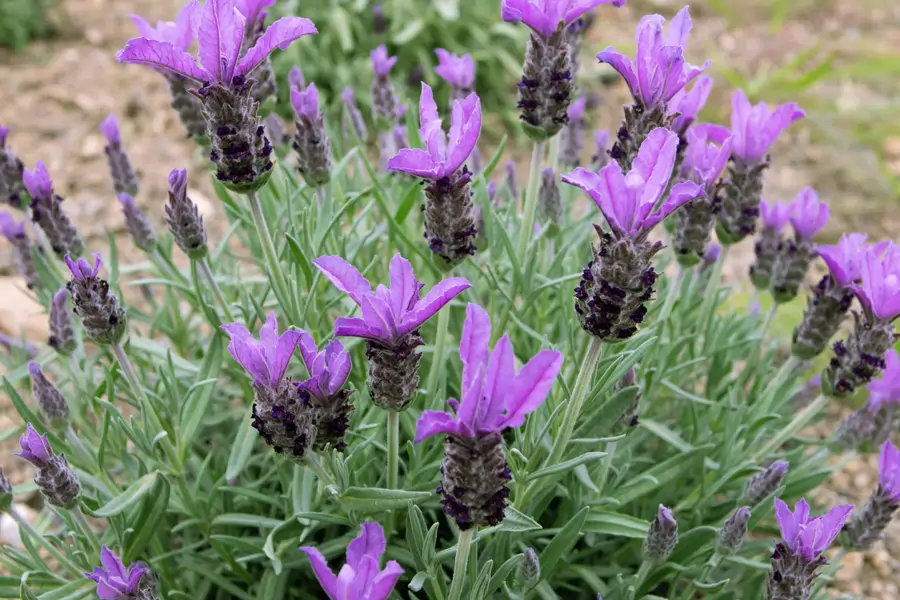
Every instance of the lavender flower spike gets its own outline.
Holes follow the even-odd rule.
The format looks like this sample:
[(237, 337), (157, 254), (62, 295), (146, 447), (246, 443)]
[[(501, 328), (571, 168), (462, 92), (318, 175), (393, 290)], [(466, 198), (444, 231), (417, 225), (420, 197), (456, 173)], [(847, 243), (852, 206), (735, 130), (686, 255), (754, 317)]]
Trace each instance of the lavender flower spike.
[(832, 508), (828, 513), (820, 517), (810, 517), (810, 507), (805, 500), (799, 500), (793, 513), (784, 502), (776, 497), (775, 502), (776, 516), (781, 530), (783, 541), (777, 544), (771, 560), (772, 571), (767, 586), (767, 600), (805, 600), (810, 597), (818, 569), (828, 563), (823, 553), (840, 532), (843, 524), (853, 510), (853, 505), (843, 505)]
[(69, 509), (77, 505), (78, 498), (81, 492), (81, 487), (77, 477), (64, 455), (58, 455), (54, 454), (46, 435), (40, 435), (29, 422), (26, 427), (26, 432), (18, 439), (22, 451), (16, 455), (32, 463), (36, 468), (35, 482), (49, 503), (57, 507)]
[(585, 124), (584, 115), (587, 102), (587, 98), (583, 96), (578, 98), (572, 103), (567, 112), (568, 123), (561, 133), (559, 161), (574, 168), (580, 164), (585, 140)]
[(353, 405), (348, 401), (353, 391), (343, 389), (351, 371), (351, 361), (349, 353), (345, 351), (340, 341), (334, 340), (327, 345), (323, 351), (319, 352), (312, 336), (307, 333), (300, 338), (299, 346), (302, 358), (310, 378), (304, 381), (296, 383), (302, 401), (311, 407), (317, 432), (315, 449), (322, 450), (328, 445), (342, 451), (346, 446), (344, 436), (349, 424), (349, 415), (353, 410)]
[(732, 151), (732, 160), (723, 190), (723, 209), (719, 216), (717, 231), (719, 239), (725, 244), (736, 243), (754, 233), (760, 205), (763, 183), (763, 174), (768, 165), (767, 152), (778, 137), (791, 123), (805, 116), (804, 112), (792, 103), (783, 105), (772, 111), (764, 102), (753, 107), (742, 90), (737, 90), (732, 99), (731, 129), (735, 136)]
[(147, 216), (139, 207), (132, 196), (124, 193), (117, 196), (117, 197), (122, 206), (123, 213), (125, 218), (125, 227), (136, 247), (148, 252), (154, 248), (156, 243), (156, 237), (152, 226)]
[(341, 97), (343, 108), (342, 131), (344, 138), (351, 140), (355, 137), (360, 141), (364, 143), (368, 137), (368, 131), (362, 114), (355, 101), (355, 95), (352, 88), (347, 87), (341, 92)]
[(844, 546), (851, 550), (862, 551), (871, 549), (877, 541), (883, 537), (883, 533), (889, 524), (900, 505), (900, 452), (889, 439), (883, 444), (879, 460), (879, 485), (862, 509), (856, 513), (844, 529)]
[(109, 167), (110, 175), (116, 194), (126, 194), (130, 196), (136, 196), (138, 192), (138, 183), (137, 176), (129, 157), (123, 146), (117, 120), (115, 116), (111, 114), (100, 124), (100, 129), (107, 142), (105, 149)]
[(867, 387), (869, 395), (865, 405), (845, 418), (836, 431), (834, 437), (835, 442), (844, 449), (868, 451), (873, 450), (883, 444), (897, 429), (900, 404), (900, 357), (895, 349), (890, 349), (885, 356), (885, 365), (880, 379), (872, 381)]
[(323, 186), (331, 180), (331, 156), (330, 141), (325, 127), (324, 112), (319, 107), (319, 93), (314, 83), (310, 83), (305, 90), (293, 86), (291, 90), (291, 102), (296, 114), (295, 129), (292, 146), (298, 156), (298, 170), (303, 176), (308, 185), (315, 188)]
[(354, 267), (338, 256), (323, 256), (313, 262), (337, 288), (348, 295), (362, 310), (362, 318), (339, 318), (335, 325), (335, 335), (359, 337), (367, 340), (367, 355), (369, 359), (370, 395), (374, 403), (383, 409), (404, 410), (414, 397), (418, 387), (420, 355), (415, 349), (423, 344), (418, 329), (438, 311), (472, 284), (461, 278), (450, 278), (439, 283), (423, 297), (419, 297), (423, 286), (416, 278), (408, 261), (397, 253), (390, 262), (390, 288), (381, 285), (373, 292), (369, 283)]
[(392, 560), (387, 562), (384, 569), (380, 569), (380, 560), (386, 549), (386, 540), (381, 526), (371, 521), (366, 521), (362, 526), (361, 534), (347, 545), (346, 562), (337, 575), (329, 568), (325, 558), (319, 550), (309, 546), (300, 548), (309, 559), (314, 572), (329, 600), (387, 600), (403, 570), (397, 562)]
[(775, 461), (764, 470), (759, 472), (748, 480), (739, 502), (745, 503), (751, 507), (756, 505), (777, 490), (786, 476), (789, 467), (789, 463), (785, 461)]
[(203, 103), (203, 112), (211, 145), (210, 158), (216, 166), (216, 176), (224, 185), (239, 193), (251, 192), (265, 185), (272, 170), (272, 147), (260, 122), (257, 102), (250, 96), (254, 81), (250, 76), (275, 49), (284, 49), (300, 37), (318, 33), (311, 20), (298, 17), (283, 17), (267, 28), (252, 47), (242, 52), (247, 20), (238, 8), (237, 0), (207, 0), (202, 9), (197, 33), (199, 41), (199, 64), (184, 50), (169, 42), (143, 37), (130, 40), (117, 56), (120, 62), (140, 64), (169, 71), (202, 84), (197, 92)]
[(611, 152), (612, 158), (620, 163), (623, 169), (629, 170), (638, 150), (649, 133), (657, 127), (671, 128), (674, 116), (669, 113), (668, 104), (676, 94), (707, 69), (711, 61), (698, 68), (684, 61), (684, 51), (692, 26), (689, 9), (686, 5), (672, 20), (664, 38), (663, 31), (665, 20), (661, 15), (647, 15), (641, 19), (636, 32), (637, 51), (634, 66), (628, 58), (609, 47), (596, 56), (600, 61), (609, 64), (622, 75), (628, 85), (634, 100), (634, 106), (626, 108), (624, 121), (618, 133), (618, 139)]
[(643, 546), (644, 559), (656, 564), (664, 564), (678, 543), (678, 524), (671, 510), (660, 504), (656, 519), (652, 522)]
[(439, 47), (435, 52), (440, 63), (435, 69), (435, 73), (449, 83), (451, 87), (451, 109), (456, 100), (463, 100), (474, 92), (475, 74), (475, 64), (471, 54), (466, 54), (461, 57)]
[(797, 296), (800, 286), (805, 279), (809, 265), (816, 254), (816, 247), (812, 239), (827, 223), (829, 216), (829, 206), (823, 202), (819, 202), (816, 192), (807, 186), (792, 203), (792, 211), (790, 217), (795, 233), (795, 239), (784, 241), (778, 253), (778, 259), (772, 274), (772, 291), (776, 303), (789, 302)]
[(620, 342), (634, 335), (647, 312), (644, 304), (652, 298), (656, 274), (651, 263), (652, 257), (664, 246), (659, 242), (650, 242), (647, 238), (653, 227), (684, 204), (704, 195), (703, 189), (695, 183), (686, 181), (675, 184), (660, 207), (654, 208), (665, 192), (673, 170), (679, 140), (677, 134), (659, 127), (648, 136), (634, 161), (634, 168), (626, 174), (617, 163), (611, 163), (597, 173), (580, 168), (562, 178), (563, 182), (580, 187), (595, 200), (610, 228), (609, 234), (596, 225), (600, 241), (575, 293), (575, 309), (584, 330), (608, 343)]
[(828, 266), (829, 271), (812, 290), (802, 321), (794, 331), (792, 349), (793, 355), (803, 360), (809, 360), (820, 354), (839, 329), (851, 305), (854, 296), (850, 285), (860, 278), (860, 268), (867, 235), (859, 233), (852, 233), (841, 238), (836, 246), (819, 246), (816, 251)]
[(74, 261), (66, 254), (65, 261), (72, 275), (67, 287), (72, 296), (75, 314), (79, 317), (86, 333), (92, 340), (101, 345), (118, 343), (127, 331), (125, 310), (120, 307), (118, 299), (111, 291), (107, 281), (98, 277), (99, 272), (103, 263), (98, 253), (93, 253), (94, 261), (93, 267), (87, 260), (80, 258)]
[(746, 536), (748, 527), (748, 522), (751, 516), (751, 510), (747, 506), (736, 509), (725, 522), (719, 533), (717, 540), (716, 549), (719, 554), (723, 556), (728, 556), (737, 554), (741, 547)]
[(147, 585), (151, 579), (149, 569), (144, 563), (138, 562), (132, 564), (126, 569), (120, 558), (104, 545), (101, 550), (100, 559), (103, 568), (95, 567), (92, 573), (85, 573), (85, 577), (97, 583), (97, 594), (100, 600), (150, 600), (155, 597), (152, 584)]
[(53, 297), (49, 315), (49, 335), (48, 344), (62, 355), (67, 356), (76, 349), (76, 345), (71, 312), (68, 306), (68, 298), (69, 294), (67, 286), (62, 286)]
[(772, 203), (762, 200), (760, 206), (764, 228), (754, 246), (756, 260), (749, 270), (750, 278), (755, 287), (760, 290), (770, 290), (772, 278), (781, 250), (785, 242), (782, 231), (789, 220), (795, 208), (794, 205), (782, 202)]
[(460, 530), (496, 525), (503, 520), (509, 490), (507, 484), (511, 477), (502, 447), (504, 429), (523, 426), (526, 415), (541, 407), (562, 367), (563, 355), (557, 351), (543, 350), (536, 355), (516, 374), (514, 350), (508, 336), (504, 334), (491, 352), (489, 348), (491, 326), (489, 314), (476, 304), (468, 304), (460, 346), (460, 357), (463, 364), (462, 401), (452, 399), (447, 402), (455, 414), (425, 410), (417, 424), (416, 444), (437, 434), (446, 434), (445, 455), (442, 467), (443, 479), (438, 492), (443, 495), (444, 512), (455, 519)]
[(45, 233), (54, 252), (61, 258), (68, 254), (80, 255), (84, 249), (84, 243), (76, 228), (62, 208), (63, 199), (55, 193), (52, 181), (46, 167), (42, 161), (38, 161), (33, 171), (25, 169), (24, 174), (24, 183), (32, 199), (31, 204), (32, 219)]
[(893, 346), (895, 334), (893, 323), (900, 315), (900, 247), (891, 242), (867, 248), (861, 262), (861, 283), (851, 285), (862, 306), (862, 314), (855, 317), (856, 325), (847, 342), (837, 342), (834, 346), (834, 356), (822, 378), (822, 388), (826, 394), (838, 397), (852, 394), (856, 388), (867, 383), (885, 367), (885, 354)]
[(301, 395), (298, 388), (285, 377), (288, 365), (305, 332), (289, 330), (279, 336), (277, 319), (274, 313), (270, 313), (260, 331), (260, 340), (255, 339), (243, 324), (233, 323), (220, 326), (230, 337), (228, 352), (253, 378), (254, 397), (252, 425), (263, 439), (279, 454), (283, 454), (297, 462), (302, 462), (307, 452), (315, 442), (316, 432), (309, 404)]
[(27, 191), (24, 184), (24, 166), (21, 160), (7, 147), (7, 140), (9, 129), (0, 125), (0, 201), (4, 201), (16, 208), (23, 208), (26, 198)]
[(545, 168), (542, 174), (541, 183), (538, 196), (538, 216), (541, 222), (550, 227), (552, 231), (557, 231), (561, 223), (563, 216), (563, 210), (557, 174), (552, 168)]
[(476, 147), (482, 124), (481, 100), (473, 93), (464, 100), (454, 102), (449, 139), (443, 130), (431, 87), (423, 82), (420, 101), (420, 136), (427, 149), (403, 149), (388, 161), (387, 169), (405, 172), (428, 180), (429, 184), (425, 189), (425, 236), (432, 251), (452, 266), (475, 252), (474, 239), (476, 235), (471, 186), (471, 174), (464, 164)]
[(386, 46), (382, 45), (371, 52), (371, 57), (374, 75), (374, 79), (371, 88), (373, 112), (377, 118), (383, 121), (389, 126), (396, 122), (399, 102), (390, 79), (390, 73), (398, 57), (389, 57)]
[(1, 211), (0, 216), (0, 234), (11, 243), (13, 251), (13, 258), (19, 273), (24, 279), (28, 289), (34, 289), (41, 284), (32, 259), (31, 244), (25, 232), (24, 222), (17, 222), (13, 216), (7, 211)]
[(169, 184), (168, 201), (165, 207), (165, 220), (179, 248), (191, 259), (196, 260), (205, 257), (208, 253), (206, 229), (197, 206), (187, 195), (187, 171), (174, 169), (170, 173), (168, 179)]
[(47, 378), (44, 374), (40, 364), (35, 361), (29, 361), (28, 368), (32, 383), (32, 392), (42, 417), (49, 426), (55, 429), (63, 429), (68, 425), (70, 417), (69, 407), (65, 398), (57, 388)]

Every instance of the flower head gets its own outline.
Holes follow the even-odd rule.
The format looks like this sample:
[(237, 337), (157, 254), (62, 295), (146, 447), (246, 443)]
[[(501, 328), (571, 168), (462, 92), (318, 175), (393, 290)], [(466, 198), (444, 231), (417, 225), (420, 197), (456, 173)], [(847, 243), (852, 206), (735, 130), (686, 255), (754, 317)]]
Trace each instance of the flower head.
[(25, 169), (23, 175), (24, 183), (29, 194), (34, 200), (47, 199), (53, 197), (53, 183), (48, 171), (43, 161), (38, 160), (35, 165), (35, 169), (31, 170)]
[(102, 600), (117, 600), (137, 597), (142, 578), (150, 571), (145, 564), (140, 562), (133, 563), (126, 569), (120, 558), (104, 545), (101, 550), (100, 557), (103, 568), (95, 567), (92, 573), (86, 573), (85, 577), (97, 583), (97, 595)]
[(740, 89), (734, 93), (732, 101), (731, 130), (734, 134), (733, 155), (742, 162), (748, 164), (755, 163), (763, 159), (780, 134), (793, 122), (806, 115), (795, 103), (788, 103), (771, 110), (766, 103), (751, 105), (745, 93)]
[(587, 98), (584, 96), (580, 96), (572, 102), (567, 111), (570, 125), (571, 124), (579, 122), (583, 119), (587, 104)]
[(688, 143), (683, 162), (683, 168), (691, 180), (706, 186), (708, 190), (713, 189), (720, 177), (731, 154), (733, 136), (727, 128), (721, 126), (709, 124), (702, 124), (688, 129), (686, 135)]
[(564, 182), (579, 187), (587, 192), (596, 202), (616, 237), (620, 238), (644, 236), (654, 226), (685, 203), (704, 195), (703, 190), (694, 182), (681, 182), (673, 186), (665, 202), (658, 209), (653, 209), (665, 191), (674, 166), (678, 142), (678, 135), (661, 127), (652, 131), (642, 145), (629, 173), (624, 174), (616, 161), (611, 163), (596, 173), (580, 168), (561, 178)]
[(237, 322), (220, 326), (230, 337), (228, 351), (232, 356), (254, 379), (255, 384), (275, 388), (284, 377), (288, 364), (304, 333), (300, 331), (288, 330), (279, 336), (277, 319), (274, 312), (268, 315), (265, 323), (260, 330), (260, 339), (256, 340), (244, 325)]
[(627, 0), (503, 0), (501, 12), (503, 20), (509, 22), (521, 22), (528, 26), (537, 34), (548, 39), (557, 29), (562, 22), (565, 27), (574, 22), (587, 12), (598, 6), (611, 3), (617, 7), (623, 6)]
[(900, 357), (895, 349), (890, 349), (885, 356), (885, 365), (880, 378), (871, 382), (867, 387), (869, 392), (868, 405), (869, 410), (873, 413), (878, 412), (884, 403), (900, 404)]
[(302, 89), (306, 87), (305, 77), (300, 67), (296, 65), (294, 65), (289, 72), (288, 78), (291, 89), (297, 88), (298, 89)]
[(890, 241), (888, 244), (867, 248), (861, 262), (861, 283), (852, 285), (853, 289), (865, 307), (880, 320), (892, 321), (900, 315), (900, 247)]
[(151, 26), (145, 19), (137, 15), (129, 15), (136, 26), (141, 37), (152, 40), (169, 43), (181, 51), (186, 51), (197, 38), (197, 32), (200, 25), (202, 13), (202, 6), (198, 0), (192, 0), (183, 7), (177, 16), (175, 22), (158, 21), (156, 27)]
[(13, 242), (24, 237), (25, 235), (25, 231), (24, 222), (19, 222), (7, 211), (2, 211), (0, 214), (0, 232), (5, 238), (11, 242)]
[(420, 103), (420, 136), (427, 149), (403, 149), (395, 156), (388, 161), (387, 169), (401, 171), (427, 179), (436, 181), (450, 176), (462, 166), (475, 148), (481, 131), (482, 115), (480, 99), (474, 93), (462, 100), (455, 101), (453, 105), (449, 138), (443, 129), (431, 87), (423, 82)]
[(844, 523), (854, 508), (852, 505), (841, 505), (833, 508), (823, 516), (817, 517), (810, 517), (810, 508), (805, 499), (801, 499), (796, 505), (793, 513), (781, 499), (775, 498), (776, 517), (779, 524), (784, 542), (793, 553), (801, 556), (807, 561), (811, 562), (820, 554), (824, 552), (839, 533)]
[(342, 91), (340, 95), (342, 102), (347, 105), (355, 105), (355, 93), (352, 87), (345, 87)]
[(664, 17), (657, 15), (647, 15), (642, 18), (636, 32), (637, 51), (634, 66), (628, 58), (609, 47), (597, 55), (598, 60), (609, 64), (622, 75), (628, 85), (635, 100), (646, 109), (664, 107), (680, 91), (709, 67), (709, 60), (701, 68), (688, 64), (684, 59), (683, 54), (692, 26), (689, 10), (686, 5), (673, 19), (665, 36), (663, 36)]
[(393, 67), (399, 58), (395, 57), (389, 57), (386, 46), (382, 44), (370, 53), (374, 72), (377, 77), (388, 77)]
[(307, 334), (301, 336), (299, 343), (301, 356), (311, 378), (297, 384), (299, 388), (307, 390), (313, 395), (320, 398), (326, 398), (335, 394), (343, 387), (349, 376), (351, 368), (351, 361), (350, 356), (339, 340), (333, 340), (319, 353), (315, 342), (311, 335)]
[(117, 119), (113, 114), (109, 114), (100, 125), (101, 132), (107, 140), (108, 144), (117, 144), (121, 143), (121, 138)]
[(435, 73), (456, 88), (467, 89), (473, 88), (475, 80), (475, 64), (473, 59), (470, 54), (466, 54), (461, 57), (438, 47), (435, 51), (439, 61), (439, 65), (435, 69)]
[(381, 285), (373, 292), (369, 283), (354, 267), (338, 256), (323, 256), (313, 262), (337, 288), (348, 295), (362, 309), (362, 318), (338, 318), (335, 325), (335, 336), (351, 336), (380, 341), (393, 341), (417, 329), (460, 293), (472, 285), (463, 278), (452, 278), (441, 281), (423, 298), (419, 296), (423, 285), (417, 280), (409, 262), (397, 253), (390, 263), (390, 288)]
[(826, 263), (834, 279), (840, 286), (845, 287), (860, 279), (860, 268), (866, 245), (867, 235), (860, 233), (843, 234), (837, 245), (819, 246), (816, 251)]
[(795, 208), (793, 204), (782, 202), (770, 203), (766, 200), (762, 200), (760, 206), (760, 213), (765, 227), (779, 232), (788, 223)]
[[(900, 452), (889, 439), (883, 444), (879, 460), (879, 482), (886, 495), (895, 501), (900, 502)], [(896, 352), (894, 356), (896, 360)]]
[(199, 23), (196, 28), (199, 45), (198, 55), (199, 63), (182, 47), (171, 41), (158, 39), (158, 35), (140, 37), (130, 40), (116, 56), (121, 63), (139, 64), (169, 71), (204, 84), (213, 85), (219, 83), (229, 86), (235, 79), (248, 77), (275, 49), (284, 49), (301, 37), (318, 33), (317, 29), (309, 19), (298, 17), (283, 17), (270, 25), (251, 48), (241, 55), (247, 20), (240, 10), (247, 3), (237, 0), (207, 0), (202, 9), (192, 8), (191, 29), (199, 14)]
[(310, 121), (315, 121), (319, 113), (319, 94), (317, 88), (314, 83), (310, 83), (304, 91), (296, 87), (292, 87), (290, 97), (292, 105), (298, 116), (304, 117)]
[(456, 415), (438, 411), (425, 411), (417, 424), (416, 442), (441, 433), (470, 437), (475, 437), (524, 425), (526, 415), (537, 409), (545, 400), (562, 366), (563, 356), (558, 351), (543, 350), (535, 356), (517, 373), (515, 367), (515, 354), (508, 334), (502, 337), (491, 352), (489, 348), (491, 329), (490, 317), (484, 309), (474, 304), (468, 304), (460, 346), (460, 357), (463, 363), (462, 401), (448, 400)]
[(34, 465), (38, 467), (46, 465), (53, 459), (54, 455), (46, 435), (40, 435), (29, 422), (24, 433), (19, 440), (21, 452), (16, 455), (30, 462)]
[(94, 262), (93, 267), (85, 258), (78, 258), (76, 262), (67, 254), (64, 260), (74, 279), (84, 281), (95, 278), (98, 274), (103, 265), (101, 257), (99, 253), (93, 253)]
[(684, 88), (677, 92), (668, 102), (668, 114), (675, 117), (671, 127), (673, 131), (683, 135), (697, 118), (700, 111), (706, 104), (713, 86), (713, 81), (711, 77), (705, 75), (698, 78), (689, 92)]
[(310, 561), (315, 574), (325, 592), (330, 600), (386, 600), (390, 595), (399, 577), (404, 571), (396, 561), (388, 561), (384, 569), (380, 569), (380, 560), (386, 549), (386, 541), (382, 528), (375, 522), (367, 521), (363, 524), (360, 536), (351, 541), (346, 550), (346, 562), (337, 575), (328, 567), (326, 560), (320, 551), (312, 547), (302, 547)]
[(792, 203), (792, 211), (790, 220), (798, 236), (804, 239), (811, 239), (825, 227), (830, 215), (829, 206), (823, 202), (819, 202), (817, 194), (812, 188), (806, 186)]

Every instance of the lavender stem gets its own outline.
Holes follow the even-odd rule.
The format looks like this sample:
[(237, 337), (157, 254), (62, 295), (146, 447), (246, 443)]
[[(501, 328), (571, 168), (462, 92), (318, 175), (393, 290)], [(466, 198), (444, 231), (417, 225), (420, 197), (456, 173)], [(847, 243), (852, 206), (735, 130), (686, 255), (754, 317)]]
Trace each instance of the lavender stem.
[(524, 220), (519, 236), (519, 242), (517, 251), (520, 261), (524, 264), (528, 241), (532, 239), (538, 199), (539, 188), (541, 179), (542, 165), (545, 152), (546, 142), (535, 142), (533, 149), (529, 174), (528, 186), (525, 201), (523, 208)]
[(448, 600), (460, 600), (465, 581), (471, 544), (475, 529), (471, 528), (459, 532), (459, 538), (457, 546), (453, 575), (448, 596)]
[(252, 217), (265, 258), (273, 287), (283, 310), (287, 313), (293, 325), (300, 326), (300, 320), (295, 310), (289, 293), (290, 289), (282, 271), (273, 240), (265, 220), (257, 192), (255, 190), (247, 193), (247, 197), (250, 205)]
[(207, 258), (204, 257), (196, 261), (200, 270), (210, 285), (216, 301), (220, 306), (227, 322), (234, 322), (235, 320), (227, 302), (225, 299), (221, 289), (217, 282), (213, 271)]

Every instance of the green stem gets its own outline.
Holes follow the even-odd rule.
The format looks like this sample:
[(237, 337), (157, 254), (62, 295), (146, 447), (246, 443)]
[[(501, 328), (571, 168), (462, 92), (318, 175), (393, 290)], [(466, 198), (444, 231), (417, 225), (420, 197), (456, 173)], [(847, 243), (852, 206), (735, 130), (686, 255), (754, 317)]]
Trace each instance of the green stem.
[(634, 600), (636, 594), (641, 585), (642, 585), (652, 569), (653, 564), (649, 561), (645, 559), (642, 563), (632, 582), (629, 586), (627, 592), (627, 600)]
[(234, 322), (235, 320), (227, 302), (225, 299), (221, 289), (218, 284), (207, 257), (204, 257), (196, 261), (199, 268), (210, 285), (216, 301), (220, 306), (228, 323)]
[(328, 492), (334, 496), (338, 494), (337, 486), (333, 478), (327, 473), (319, 462), (316, 456), (311, 452), (307, 452), (304, 457), (304, 461), (309, 468), (315, 473)]
[[(697, 580), (702, 583), (706, 580), (713, 569), (717, 568), (722, 561), (723, 557), (716, 552), (707, 563), (706, 563)], [(690, 580), (681, 596), (681, 600), (689, 600), (695, 589), (694, 581)]]
[(67, 441), (74, 450), (80, 461), (85, 461), (84, 464), (89, 465), (99, 464), (96, 458), (89, 454), (82, 443), (75, 433), (71, 426), (68, 426), (65, 433), (66, 439)]
[(21, 516), (15, 508), (11, 507), (8, 511), (8, 513), (18, 525), (21, 531), (25, 533), (31, 537), (41, 546), (63, 567), (74, 575), (79, 580), (83, 579), (84, 575), (84, 571), (76, 565), (45, 539), (43, 535), (39, 532)]
[(165, 257), (160, 253), (158, 248), (155, 246), (147, 253), (152, 263), (162, 272), (166, 275), (186, 285), (187, 281), (183, 274), (167, 261)]
[(758, 411), (759, 414), (764, 415), (770, 410), (772, 402), (780, 389), (784, 383), (797, 368), (800, 364), (801, 360), (792, 354), (785, 362), (765, 389)]
[(551, 168), (559, 175), (558, 171), (559, 155), (562, 134), (560, 133), (551, 138), (549, 144), (548, 159), (547, 164), (549, 168)]
[(706, 327), (704, 327), (704, 334), (708, 329), (708, 324), (712, 321), (714, 306), (718, 296), (718, 289), (721, 281), (723, 269), (728, 254), (730, 250), (730, 245), (723, 245), (719, 258), (715, 263), (711, 272), (704, 291), (703, 300), (699, 314), (701, 319), (705, 319)]
[(575, 428), (576, 423), (587, 395), (590, 383), (602, 353), (603, 343), (599, 338), (591, 336), (591, 341), (584, 358), (564, 414), (563, 424), (560, 433), (557, 435), (547, 460), (547, 466), (553, 465), (560, 461), (567, 447)]
[(93, 550), (99, 551), (100, 547), (100, 541), (87, 521), (80, 507), (76, 506), (74, 509), (70, 510), (70, 514), (72, 514), (76, 522), (80, 527), (84, 536), (89, 540)]
[(472, 540), (474, 533), (474, 529), (468, 529), (459, 533), (459, 537), (455, 559), (453, 576), (448, 596), (448, 600), (460, 600), (465, 582), (468, 565), (468, 559)]
[[(387, 429), (387, 458), (386, 487), (392, 490), (399, 489), (399, 430), (400, 412), (389, 409), (387, 411), (388, 418)], [(389, 514), (388, 521), (388, 534), (393, 530), (395, 513), (393, 511)]]
[(272, 285), (282, 309), (287, 313), (293, 324), (299, 326), (300, 321), (291, 301), (290, 289), (282, 271), (279, 259), (258, 198), (256, 191), (251, 191), (247, 195), (251, 210), (252, 217), (263, 252)]
[(828, 402), (828, 398), (823, 394), (819, 394), (817, 398), (802, 411), (796, 415), (792, 421), (773, 438), (756, 452), (751, 458), (752, 461), (758, 461), (768, 456), (777, 449), (786, 441), (792, 437), (804, 427), (825, 408)]
[(537, 198), (539, 190), (541, 171), (545, 149), (545, 142), (535, 142), (532, 155), (528, 183), (523, 211), (523, 225), (520, 233), (517, 254), (521, 262), (525, 263), (525, 253), (530, 239), (532, 239), (537, 206)]
[(446, 339), (449, 327), (450, 315), (450, 307), (446, 307), (438, 312), (437, 332), (434, 343), (434, 350), (426, 388), (427, 392), (432, 399), (441, 402), (441, 398), (437, 390), (441, 372), (447, 368), (443, 363), (443, 359)]
[(778, 309), (779, 305), (773, 300), (772, 306), (770, 308), (766, 316), (761, 332), (761, 336), (765, 337), (773, 321)]

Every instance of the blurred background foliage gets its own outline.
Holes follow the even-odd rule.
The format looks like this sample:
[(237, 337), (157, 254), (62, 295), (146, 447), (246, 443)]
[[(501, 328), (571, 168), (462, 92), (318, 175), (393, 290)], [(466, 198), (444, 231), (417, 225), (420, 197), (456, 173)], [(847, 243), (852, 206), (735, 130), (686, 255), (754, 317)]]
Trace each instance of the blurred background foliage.
[(0, 0), (0, 47), (21, 50), (32, 40), (45, 37), (53, 31), (47, 14), (55, 4), (55, 0)]

